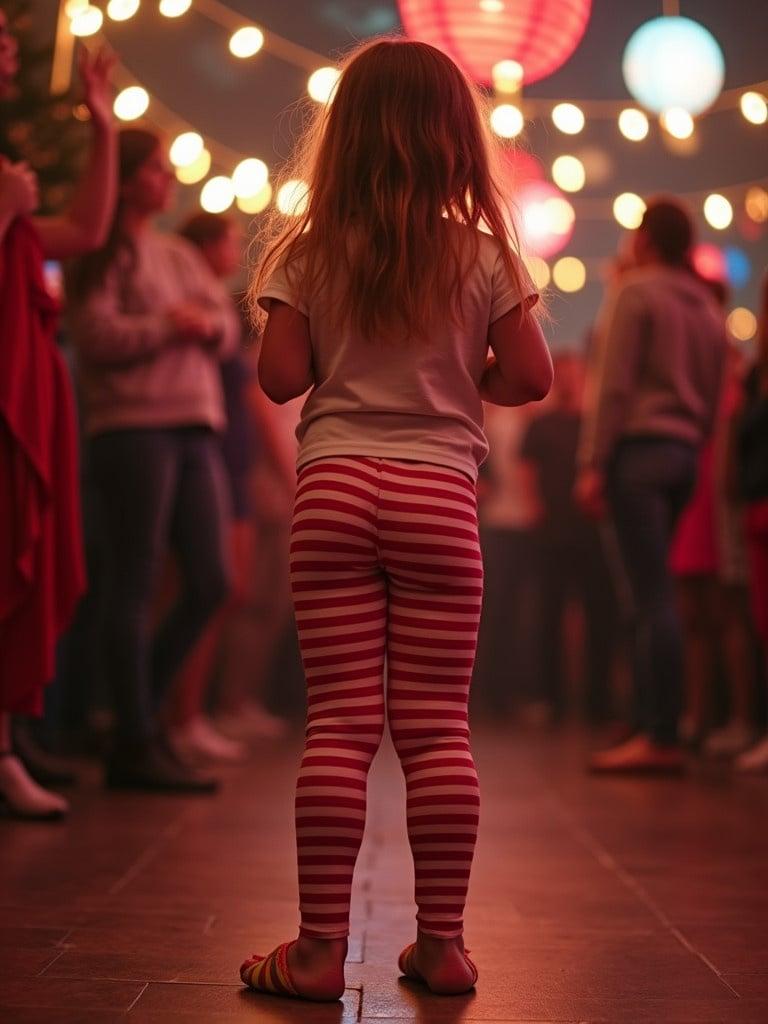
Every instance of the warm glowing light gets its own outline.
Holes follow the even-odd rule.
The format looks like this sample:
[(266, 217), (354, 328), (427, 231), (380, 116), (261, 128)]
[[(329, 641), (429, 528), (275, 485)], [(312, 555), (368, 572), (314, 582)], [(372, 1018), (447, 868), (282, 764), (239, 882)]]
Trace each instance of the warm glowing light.
[(692, 253), (693, 266), (700, 276), (709, 281), (724, 282), (728, 276), (725, 255), (722, 249), (715, 244), (704, 242), (695, 246)]
[(230, 178), (223, 176), (215, 176), (207, 181), (203, 187), (200, 196), (200, 204), (205, 211), (211, 213), (221, 213), (227, 210), (232, 204), (235, 197), (233, 184)]
[(271, 200), (273, 191), (271, 184), (267, 182), (255, 195), (242, 197), (238, 197), (236, 201), (238, 208), (243, 212), (249, 214), (256, 214), (262, 212), (269, 204)]
[(91, 6), (89, 0), (67, 0), (64, 9), (66, 16), (71, 19)]
[(110, 0), (107, 6), (107, 13), (110, 19), (117, 22), (126, 21), (136, 14), (140, 6), (140, 0)]
[(176, 176), (181, 183), (189, 185), (195, 184), (203, 180), (208, 174), (210, 170), (212, 160), (210, 152), (204, 148), (194, 162), (184, 166), (177, 167)]
[(710, 226), (717, 230), (724, 230), (730, 225), (733, 219), (733, 209), (729, 200), (725, 197), (717, 193), (713, 193), (707, 197), (704, 203), (703, 211), (706, 219)]
[(578, 192), (584, 187), (586, 179), (586, 172), (583, 164), (576, 156), (564, 155), (555, 159), (552, 168), (553, 179), (560, 188), (568, 192)]
[(120, 120), (129, 121), (139, 118), (146, 112), (150, 101), (149, 95), (145, 89), (139, 86), (131, 86), (122, 90), (115, 98), (113, 108), (115, 114)]
[(571, 103), (563, 103), (556, 105), (552, 112), (552, 119), (555, 125), (561, 132), (573, 135), (578, 134), (584, 129), (585, 119), (583, 111), (577, 106)]
[(741, 111), (746, 120), (753, 124), (760, 125), (765, 124), (768, 119), (768, 101), (764, 95), (751, 91), (743, 94), (740, 101), (740, 105)]
[(310, 97), (317, 102), (326, 104), (331, 100), (337, 83), (340, 76), (340, 70), (334, 67), (328, 66), (317, 69), (309, 78), (307, 85), (308, 92)]
[(550, 268), (545, 260), (536, 256), (529, 256), (525, 261), (528, 271), (535, 286), (539, 291), (543, 291), (549, 283), (551, 278)]
[(631, 230), (639, 227), (646, 209), (646, 204), (638, 194), (626, 192), (615, 198), (613, 205), (613, 214), (618, 223), (623, 227)]
[(492, 78), (494, 87), (498, 92), (507, 93), (514, 93), (518, 91), (522, 83), (524, 75), (524, 68), (518, 61), (506, 59), (498, 62), (492, 67)]
[(524, 118), (519, 108), (511, 104), (500, 104), (492, 110), (490, 120), (492, 130), (502, 138), (513, 138), (520, 134), (524, 126)]
[(189, 131), (178, 135), (171, 145), (169, 152), (169, 157), (172, 164), (177, 167), (185, 167), (194, 163), (200, 156), (204, 148), (203, 138), (197, 132)]
[(160, 0), (159, 9), (160, 13), (166, 17), (171, 18), (176, 18), (181, 16), (187, 12), (191, 6), (192, 0)]
[(87, 37), (95, 34), (99, 32), (103, 24), (103, 13), (99, 8), (89, 5), (82, 8), (77, 8), (70, 23), (70, 30), (72, 34), (78, 37)]
[(768, 221), (768, 192), (760, 186), (753, 186), (748, 189), (745, 199), (745, 210), (749, 218), (754, 222), (759, 224)]
[(485, 13), (501, 13), (504, 9), (504, 4), (503, 0), (479, 0), (479, 9)]
[(278, 209), (282, 214), (292, 216), (300, 216), (306, 211), (309, 200), (308, 184), (304, 181), (297, 179), (290, 179), (282, 185), (277, 194), (276, 203)]
[(568, 243), (572, 234), (575, 218), (573, 207), (562, 195), (554, 185), (544, 181), (531, 181), (520, 187), (514, 200), (520, 212), (520, 231), (524, 245), (531, 254), (545, 259), (561, 251)]
[(631, 141), (641, 141), (647, 137), (649, 130), (649, 124), (648, 119), (642, 111), (635, 108), (626, 108), (620, 112), (618, 123), (619, 129), (623, 136)]
[(727, 325), (730, 332), (734, 338), (740, 341), (750, 341), (756, 334), (758, 325), (756, 316), (748, 309), (744, 307), (737, 307), (731, 311), (727, 319)]
[(664, 112), (660, 117), (660, 122), (663, 128), (673, 137), (679, 139), (687, 139), (693, 134), (694, 128), (694, 122), (692, 117), (687, 111), (680, 107), (674, 107)]
[(247, 26), (236, 30), (231, 37), (229, 43), (230, 52), (236, 57), (243, 59), (248, 58), (256, 54), (264, 46), (264, 36), (261, 30), (254, 26)]
[(268, 167), (261, 159), (250, 158), (239, 162), (232, 175), (232, 180), (236, 197), (241, 198), (253, 197), (261, 191), (267, 182), (269, 174)]
[(555, 284), (561, 291), (570, 293), (580, 291), (586, 283), (586, 267), (582, 261), (574, 257), (565, 257), (558, 260), (553, 267), (552, 276)]

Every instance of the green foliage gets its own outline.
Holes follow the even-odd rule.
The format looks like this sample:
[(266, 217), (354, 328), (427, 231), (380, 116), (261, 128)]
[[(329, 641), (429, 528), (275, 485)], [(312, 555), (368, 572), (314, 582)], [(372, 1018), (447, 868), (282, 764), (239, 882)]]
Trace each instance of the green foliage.
[(26, 160), (40, 178), (41, 212), (48, 213), (59, 210), (66, 201), (71, 186), (77, 177), (87, 142), (88, 128), (73, 115), (77, 105), (74, 90), (63, 96), (50, 96), (49, 80), (53, 48), (41, 43), (35, 25), (34, 0), (0, 0), (19, 45), (20, 68), (13, 94), (0, 102), (0, 153), (15, 161)]

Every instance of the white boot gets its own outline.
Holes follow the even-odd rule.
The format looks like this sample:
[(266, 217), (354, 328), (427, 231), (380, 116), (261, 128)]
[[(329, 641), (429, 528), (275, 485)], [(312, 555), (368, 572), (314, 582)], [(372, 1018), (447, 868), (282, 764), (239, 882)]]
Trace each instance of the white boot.
[(208, 761), (240, 762), (247, 758), (248, 750), (245, 744), (229, 738), (220, 733), (205, 716), (197, 716), (182, 726), (169, 731), (168, 740), (174, 752), (183, 762), (193, 764)]
[(768, 773), (768, 734), (754, 746), (736, 759), (735, 766), (738, 771), (746, 773)]
[(39, 786), (27, 772), (23, 764), (15, 755), (8, 753), (0, 756), (0, 805), (13, 817), (31, 820), (44, 820), (60, 818), (68, 813), (69, 806), (66, 800), (58, 795)]

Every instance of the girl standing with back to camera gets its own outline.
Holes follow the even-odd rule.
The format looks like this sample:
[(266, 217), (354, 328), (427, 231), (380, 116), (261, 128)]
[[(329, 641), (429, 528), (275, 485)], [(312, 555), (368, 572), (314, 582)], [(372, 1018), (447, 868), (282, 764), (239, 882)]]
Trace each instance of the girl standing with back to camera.
[(386, 716), (406, 780), (408, 831), (415, 867), (418, 934), (400, 956), (400, 971), (438, 993), (462, 993), (473, 987), (478, 973), (463, 949), (463, 913), (478, 825), (479, 789), (469, 741), (467, 706), (482, 596), (482, 563), (478, 544), (475, 483), (487, 446), (482, 426), (482, 400), (510, 406), (543, 399), (552, 383), (552, 364), (541, 330), (529, 311), (538, 299), (512, 242), (479, 97), (455, 64), (441, 51), (422, 43), (386, 38), (364, 46), (347, 61), (331, 103), (297, 151), (297, 166), (309, 167), (306, 210), (271, 226), (251, 294), (267, 315), (259, 366), (262, 388), (278, 404), (309, 391), (299, 427), (298, 484), (291, 539), (291, 584), (308, 690), (306, 747), (298, 778), (296, 813), (301, 924), (299, 938), (242, 964), (241, 978), (254, 989), (319, 1000), (339, 998), (343, 992), (352, 877), (365, 823), (367, 773), (381, 740)]

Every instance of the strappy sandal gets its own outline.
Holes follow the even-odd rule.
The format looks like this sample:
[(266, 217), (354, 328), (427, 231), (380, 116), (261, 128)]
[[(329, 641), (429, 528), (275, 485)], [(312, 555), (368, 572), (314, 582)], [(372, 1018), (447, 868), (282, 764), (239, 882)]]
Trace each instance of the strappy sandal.
[[(415, 959), (416, 943), (414, 942), (404, 948), (398, 960), (398, 966), (401, 974), (411, 980), (419, 982), (429, 988), (427, 981), (420, 973), (415, 966)], [(472, 971), (473, 977), (471, 982), (466, 988), (451, 994), (462, 994), (471, 990), (475, 985), (478, 979), (478, 971), (476, 966), (469, 956), (469, 950), (465, 950), (463, 954), (465, 961)]]

